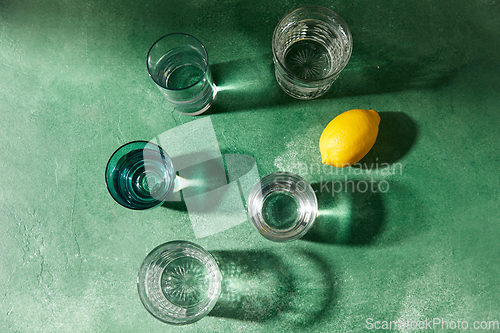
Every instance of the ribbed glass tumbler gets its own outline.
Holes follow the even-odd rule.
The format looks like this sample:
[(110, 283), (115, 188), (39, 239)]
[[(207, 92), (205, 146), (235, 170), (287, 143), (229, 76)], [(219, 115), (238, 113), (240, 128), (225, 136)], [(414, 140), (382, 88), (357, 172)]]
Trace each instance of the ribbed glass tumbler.
[(138, 275), (137, 282), (140, 299), (147, 310), (156, 318), (166, 323), (177, 325), (189, 324), (200, 320), (212, 310), (218, 300), (221, 290), (221, 274), (217, 263), (213, 256), (201, 247), (193, 243), (185, 241), (173, 241), (161, 245), (150, 252), (142, 263)]
[(349, 61), (352, 51), (352, 37), (347, 25), (339, 15), (329, 9), (318, 6), (305, 6), (297, 9), (284, 16), (275, 29), (272, 42), (274, 58), (276, 79), (283, 90), (292, 97), (305, 100), (313, 99), (323, 95), (337, 78)]

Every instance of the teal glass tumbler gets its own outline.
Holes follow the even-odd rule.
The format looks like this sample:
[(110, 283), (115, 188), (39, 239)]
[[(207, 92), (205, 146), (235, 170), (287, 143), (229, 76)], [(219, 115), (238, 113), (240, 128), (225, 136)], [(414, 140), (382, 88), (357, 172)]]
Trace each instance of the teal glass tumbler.
[(174, 109), (182, 114), (191, 115), (198, 115), (204, 112), (211, 106), (216, 94), (216, 87), (213, 81), (209, 65), (208, 54), (204, 45), (197, 39), (191, 35), (180, 33), (173, 33), (165, 36), (156, 41), (151, 47), (147, 56), (147, 67), (150, 76), (155, 83)]
[(203, 318), (213, 309), (219, 298), (221, 291), (221, 274), (216, 259), (207, 251), (198, 245), (187, 241), (173, 241), (161, 245), (152, 250), (145, 258), (139, 270), (137, 281), (138, 292), (142, 303), (148, 312), (158, 319), (166, 323), (176, 325), (184, 325), (193, 323)]
[(146, 141), (135, 141), (126, 144), (116, 150), (110, 158), (107, 164), (105, 174), (105, 179), (108, 190), (110, 194), (117, 203), (127, 208), (135, 210), (142, 210), (156, 207), (162, 203), (174, 189), (176, 174), (171, 160), (167, 153), (160, 147), (153, 143)]
[(253, 188), (250, 192), (247, 202), (249, 218), (261, 235), (272, 241), (279, 242), (291, 241), (304, 236), (314, 223), (318, 212), (318, 206), (316, 194), (310, 184), (303, 178), (295, 174), (288, 172), (276, 172), (263, 177)]

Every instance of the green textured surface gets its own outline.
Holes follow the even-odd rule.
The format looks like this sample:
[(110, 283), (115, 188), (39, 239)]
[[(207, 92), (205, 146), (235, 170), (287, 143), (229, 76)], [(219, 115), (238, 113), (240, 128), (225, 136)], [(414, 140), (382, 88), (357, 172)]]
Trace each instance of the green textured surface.
[[(354, 45), (351, 61), (328, 94), (314, 101), (297, 101), (283, 94), (274, 79), (270, 42), (275, 24), (287, 11), (311, 2), (281, 1), (102, 1), (4, 0), (0, 2), (0, 110), (2, 117), (0, 136), (0, 208), (2, 213), (0, 243), (0, 332), (352, 332), (369, 331), (365, 320), (466, 320), (471, 329), (475, 321), (500, 321), (499, 133), (500, 121), (500, 3), (494, 0), (460, 1), (317, 1), (340, 14), (352, 30)], [(215, 104), (204, 117), (210, 114), (222, 152), (244, 154), (255, 157), (261, 176), (281, 169), (301, 174), (318, 189), (323, 211), (331, 205), (336, 216), (323, 215), (305, 239), (281, 245), (263, 239), (249, 222), (205, 238), (195, 239), (186, 210), (162, 208), (146, 211), (130, 211), (113, 202), (104, 185), (104, 167), (114, 149), (129, 141), (152, 138), (174, 126), (198, 119), (173, 113), (147, 74), (145, 56), (151, 44), (160, 36), (172, 32), (185, 32), (197, 36), (208, 48), (216, 85), (222, 88)], [(158, 244), (175, 239), (191, 240), (219, 255), (241, 288), (238, 294), (224, 296), (211, 315), (192, 325), (177, 328), (157, 321), (142, 307), (136, 291), (136, 274), (145, 255)], [(321, 167), (317, 144), (323, 127), (340, 112), (355, 108), (370, 108), (381, 112), (380, 138), (363, 163), (378, 165), (381, 169), (349, 168), (338, 174)], [(384, 191), (329, 194), (324, 183), (347, 180), (361, 188), (371, 180)], [(424, 330), (399, 329), (403, 332)]]

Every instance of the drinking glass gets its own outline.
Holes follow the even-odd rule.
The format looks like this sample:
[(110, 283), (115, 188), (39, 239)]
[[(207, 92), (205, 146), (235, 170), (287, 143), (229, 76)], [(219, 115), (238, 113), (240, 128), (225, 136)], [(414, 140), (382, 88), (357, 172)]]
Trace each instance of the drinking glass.
[(221, 274), (217, 263), (213, 256), (201, 247), (193, 243), (185, 241), (173, 241), (161, 245), (150, 252), (144, 260), (139, 271), (137, 281), (139, 296), (144, 306), (153, 316), (162, 321), (170, 324), (179, 325), (189, 324), (198, 321), (208, 314), (214, 307), (220, 295), (221, 289)]
[(109, 192), (116, 202), (127, 208), (138, 210), (153, 208), (161, 204), (174, 189), (176, 174), (171, 160), (167, 153), (160, 147), (153, 143), (146, 141), (135, 141), (126, 144), (116, 150), (110, 158), (106, 167), (105, 176), (106, 184)]
[(249, 218), (260, 233), (268, 239), (277, 242), (291, 241), (300, 238), (312, 227), (318, 211), (317, 199), (314, 191), (309, 183), (301, 177), (295, 174), (287, 172), (277, 172), (268, 175), (263, 178), (255, 185), (251, 191), (247, 202)]
[(156, 41), (151, 47), (147, 56), (147, 67), (150, 76), (173, 107), (177, 111), (183, 114), (192, 115), (197, 115), (203, 113), (211, 106), (216, 94), (216, 88), (214, 84), (209, 66), (208, 55), (204, 45), (197, 39), (193, 36), (181, 33), (173, 33), (165, 36)]
[(347, 25), (339, 15), (329, 9), (318, 6), (307, 6), (296, 9), (283, 17), (275, 29), (272, 42), (274, 58), (276, 79), (283, 90), (292, 97), (307, 100), (317, 98), (326, 92), (337, 78), (348, 62), (352, 51), (352, 37)]

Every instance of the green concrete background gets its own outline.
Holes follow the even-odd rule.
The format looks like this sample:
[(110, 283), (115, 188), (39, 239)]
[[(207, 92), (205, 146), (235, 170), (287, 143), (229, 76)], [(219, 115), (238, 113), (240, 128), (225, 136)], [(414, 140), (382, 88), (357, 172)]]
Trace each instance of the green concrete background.
[[(296, 101), (283, 93), (274, 80), (270, 39), (277, 21), (288, 11), (312, 1), (182, 1), (0, 0), (0, 180), (1, 227), (0, 240), (0, 332), (368, 332), (366, 319), (415, 321), (439, 319), (468, 322), (470, 331), (475, 321), (500, 321), (499, 133), (500, 121), (500, 3), (494, 0), (458, 1), (315, 1), (340, 13), (352, 30), (354, 45), (352, 59), (332, 89), (322, 98), (312, 101)], [(207, 46), (216, 84), (222, 88), (207, 115), (211, 117), (222, 152), (253, 155), (261, 176), (281, 169), (299, 173), (317, 188), (322, 209), (338, 215), (321, 219), (305, 239), (285, 244), (274, 244), (261, 237), (248, 222), (206, 238), (195, 239), (186, 210), (182, 206), (135, 212), (121, 207), (112, 200), (104, 185), (104, 167), (114, 149), (131, 140), (148, 139), (195, 118), (173, 113), (147, 74), (145, 57), (150, 44), (170, 31), (194, 34)], [(141, 304), (136, 291), (136, 274), (142, 260), (153, 247), (174, 239), (191, 240), (218, 254), (240, 289), (232, 295), (225, 295), (213, 314), (185, 328), (166, 325), (150, 316)], [(371, 108), (381, 112), (380, 136), (371, 153), (361, 162), (381, 167), (370, 172), (363, 165), (342, 170), (318, 168), (320, 160), (317, 144), (323, 127), (339, 113), (355, 108)], [(383, 184), (383, 192), (343, 192), (332, 196), (322, 184), (343, 180)], [(468, 331), (436, 326), (434, 332)], [(425, 331), (400, 328), (400, 332)]]

